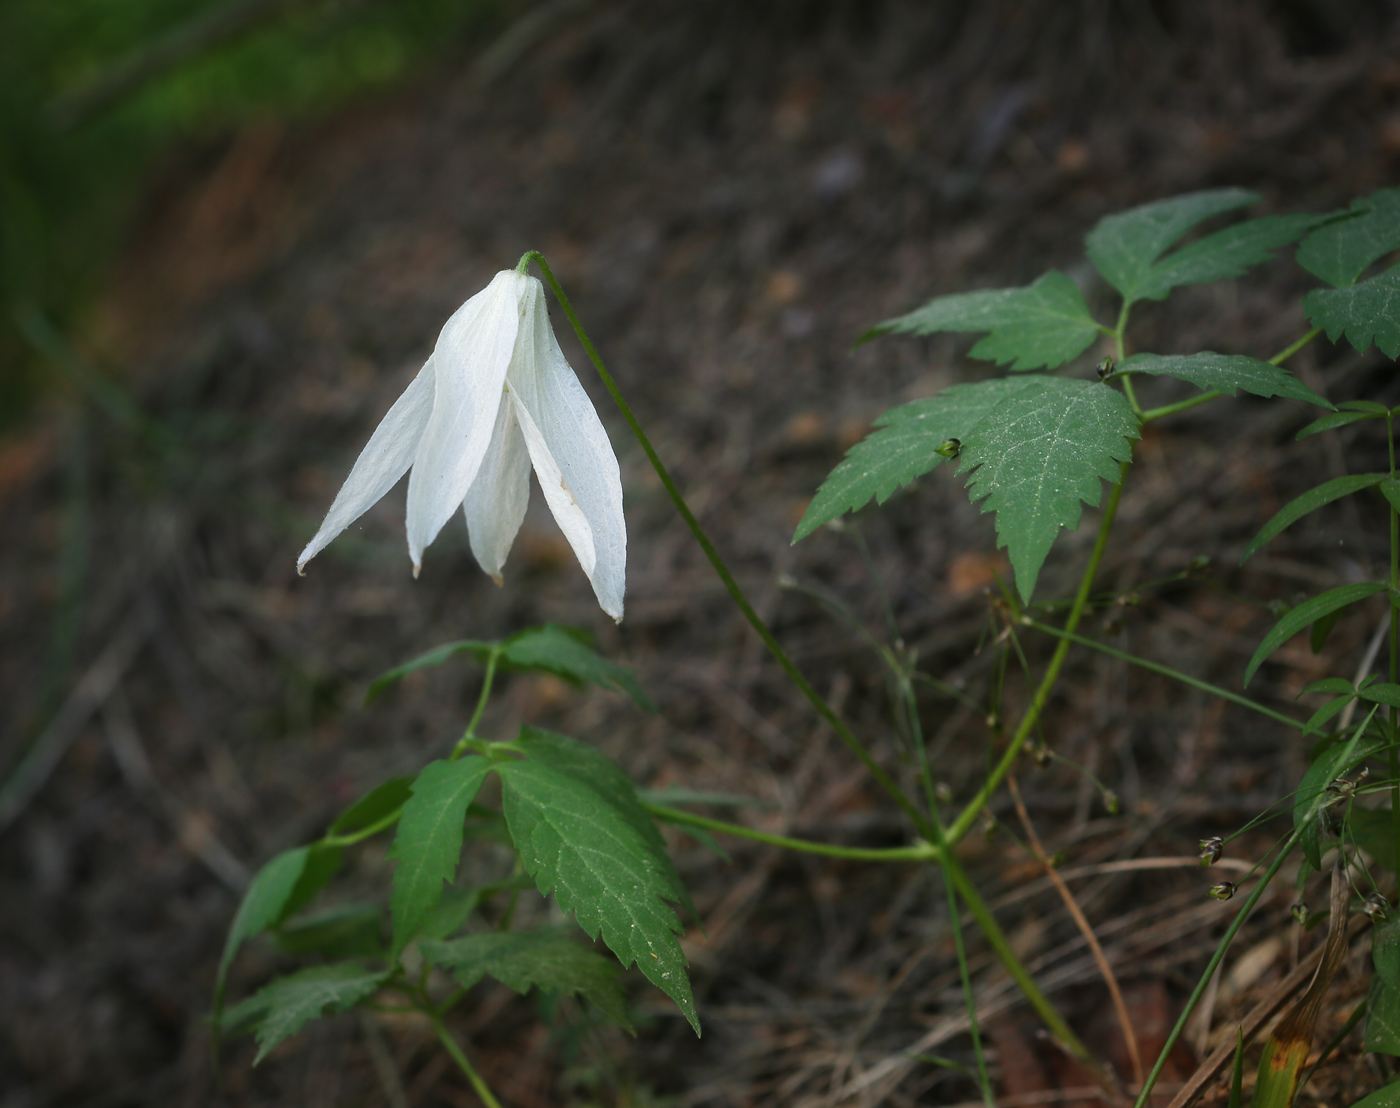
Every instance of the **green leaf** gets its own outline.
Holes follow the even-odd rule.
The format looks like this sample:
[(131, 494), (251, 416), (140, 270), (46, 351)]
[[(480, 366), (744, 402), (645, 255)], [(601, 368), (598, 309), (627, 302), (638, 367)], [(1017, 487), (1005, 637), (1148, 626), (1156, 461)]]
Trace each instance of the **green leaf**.
[(1084, 352), (1101, 333), (1077, 285), (1062, 273), (1052, 270), (1025, 287), (976, 291), (938, 297), (910, 313), (876, 324), (861, 340), (894, 331), (924, 335), (937, 332), (991, 332), (970, 350), (971, 357), (1012, 365), (1014, 371), (1056, 367)]
[(1376, 485), (1387, 478), (1387, 474), (1380, 473), (1350, 475), (1333, 479), (1315, 487), (1287, 504), (1272, 517), (1248, 545), (1240, 559), (1242, 563), (1294, 522), (1321, 507), (1343, 497)]
[(522, 995), (535, 986), (546, 992), (582, 995), (629, 1032), (632, 1028), (615, 963), (560, 933), (549, 931), (495, 931), (475, 934), (447, 942), (423, 942), (419, 946), (426, 960), (451, 970), (462, 988), (470, 988), (488, 974)]
[(1394, 410), (1387, 407), (1377, 402), (1364, 400), (1352, 400), (1339, 403), (1337, 407), (1344, 410), (1368, 413), (1381, 417), (1394, 414)]
[(507, 669), (547, 672), (576, 685), (590, 683), (609, 690), (624, 693), (646, 711), (656, 711), (655, 707), (637, 682), (631, 670), (607, 660), (592, 650), (587, 633), (553, 624), (527, 629), (509, 637), (502, 644), (502, 666)]
[(372, 704), (387, 688), (418, 669), (441, 664), (457, 654), (469, 653), (479, 661), (485, 661), (498, 644), (493, 642), (476, 640), (462, 640), (441, 645), (411, 660), (385, 672), (373, 680), (365, 693), (365, 706)]
[(1334, 780), (1374, 753), (1376, 744), (1368, 739), (1363, 745), (1362, 736), (1366, 726), (1363, 722), (1346, 741), (1339, 741), (1316, 757), (1302, 778), (1293, 798), (1293, 819), (1295, 827), (1301, 829), (1300, 845), (1307, 860), (1317, 870), (1321, 870), (1321, 854), (1319, 839), (1322, 828), (1321, 813), (1333, 799), (1327, 790)]
[(1400, 684), (1385, 682), (1377, 682), (1360, 690), (1359, 696), (1365, 700), (1393, 707), (1400, 707)]
[(1395, 844), (1390, 809), (1366, 809), (1353, 802), (1347, 816), (1347, 832), (1352, 842), (1371, 856), (1375, 865), (1395, 873)]
[(1400, 357), (1400, 266), (1359, 284), (1339, 289), (1314, 289), (1303, 298), (1304, 313), (1311, 324), (1325, 330), (1329, 340), (1335, 343), (1343, 334), (1358, 352), (1365, 353), (1374, 342), (1389, 359)]
[(499, 763), (506, 818), (522, 862), (545, 896), (553, 892), (560, 907), (574, 916), (591, 939), (600, 934), (625, 967), (635, 961), (645, 976), (675, 1001), (698, 1034), (699, 1024), (677, 934), (683, 926), (665, 900), (672, 894), (666, 863), (609, 800), (589, 784), (536, 760)]
[(1320, 654), (1324, 648), (1327, 640), (1339, 619), (1341, 614), (1340, 610), (1315, 621), (1310, 628), (1309, 645), (1311, 650), (1314, 655)]
[(1350, 1108), (1400, 1108), (1400, 1080), (1392, 1080), (1391, 1082), (1372, 1092), (1353, 1104)]
[(1300, 440), (1315, 434), (1333, 429), (1363, 420), (1382, 418), (1370, 413), (1351, 411), (1343, 411), (1325, 415), (1307, 425), (1297, 433), (1294, 440)]
[(1131, 441), (1139, 437), (1139, 425), (1122, 393), (1099, 382), (1039, 376), (1025, 379), (1039, 384), (1010, 397), (966, 435), (960, 457), (959, 472), (973, 471), (968, 486), (971, 501), (982, 501), (982, 511), (995, 511), (999, 545), (1007, 547), (1022, 598), (1030, 600), (1041, 566), (1062, 527), (1077, 528), (1081, 516), (1080, 500), (1096, 507), (1102, 495), (1101, 480), (1116, 483), (1120, 478), (1119, 463), (1131, 459)]
[(1400, 989), (1392, 988), (1377, 980), (1373, 985), (1367, 1018), (1364, 1049), (1400, 1057)]
[(414, 777), (394, 777), (383, 782), (342, 812), (330, 826), (328, 835), (343, 835), (355, 833), (378, 822), (402, 807), (411, 794)]
[(1322, 725), (1341, 712), (1354, 697), (1351, 693), (1336, 697), (1320, 708), (1306, 721), (1303, 728), (1304, 736), (1320, 731)]
[(391, 909), (393, 925), (393, 956), (397, 956), (412, 939), (442, 895), (443, 885), (453, 880), (462, 849), (464, 819), (468, 808), (493, 764), (482, 756), (467, 756), (458, 761), (436, 761), (428, 764), (416, 778), (411, 798), (405, 804), (389, 857), (398, 861), (393, 878)]
[(297, 1032), (310, 1020), (321, 1016), (328, 1007), (335, 1012), (345, 1011), (372, 995), (390, 975), (390, 971), (372, 972), (358, 962), (342, 962), (311, 967), (274, 980), (228, 1013), (226, 1019), (230, 1027), (253, 1021), (259, 1048), (253, 1064), (259, 1064), (273, 1048)]
[(1296, 695), (1300, 696), (1321, 693), (1334, 694), (1354, 694), (1355, 688), (1351, 682), (1343, 678), (1332, 677), (1320, 679), (1309, 683)]
[(482, 889), (478, 885), (466, 889), (450, 888), (446, 890), (417, 931), (420, 943), (445, 939), (464, 926), (481, 901)]
[(1385, 478), (1377, 487), (1390, 506), (1400, 513), (1400, 481), (1389, 478)]
[(1248, 664), (1243, 684), (1247, 686), (1262, 662), (1294, 635), (1318, 619), (1367, 597), (1386, 590), (1387, 586), (1381, 582), (1366, 582), (1332, 589), (1299, 605), (1288, 612), (1265, 637)]
[(1118, 372), (1131, 372), (1175, 377), (1205, 390), (1216, 390), (1234, 396), (1238, 388), (1263, 397), (1281, 396), (1329, 408), (1333, 407), (1331, 403), (1300, 382), (1286, 369), (1250, 357), (1227, 355), (1204, 351), (1193, 355), (1174, 355), (1138, 354), (1126, 359), (1117, 366)]
[(820, 487), (795, 531), (794, 544), (828, 521), (864, 505), (873, 498), (881, 505), (899, 488), (924, 475), (946, 459), (936, 449), (950, 439), (965, 440), (979, 423), (1014, 397), (1026, 391), (1040, 391), (1042, 378), (1002, 378), (952, 386), (935, 396), (893, 408), (876, 419), (877, 430), (853, 447)]
[(367, 903), (357, 903), (334, 908), (277, 929), (274, 937), (281, 948), (291, 954), (317, 953), (331, 958), (379, 957), (384, 954), (379, 906)]
[(1354, 284), (1367, 267), (1400, 245), (1400, 189), (1384, 189), (1352, 202), (1349, 212), (1341, 218), (1333, 218), (1307, 235), (1295, 254), (1300, 265), (1329, 284), (1338, 288)]
[(1154, 263), (1138, 283), (1135, 299), (1165, 299), (1173, 287), (1186, 284), (1203, 283), (1241, 276), (1252, 266), (1273, 259), (1273, 250), (1291, 243), (1308, 230), (1329, 217), (1313, 214), (1298, 214), (1266, 217), (1237, 223), (1199, 239)]
[(1384, 986), (1393, 990), (1400, 989), (1400, 918), (1390, 918), (1375, 926), (1373, 930), (1373, 960), (1377, 976)]
[(1153, 265), (1165, 251), (1198, 224), (1212, 217), (1257, 202), (1258, 194), (1244, 190), (1231, 188), (1192, 193), (1148, 204), (1101, 219), (1086, 238), (1088, 256), (1103, 277), (1122, 294), (1126, 304), (1150, 295), (1161, 296), (1162, 276), (1152, 277)]
[(1229, 1097), (1227, 1103), (1227, 1108), (1242, 1108), (1242, 1087), (1244, 1067), (1244, 1045), (1241, 1026), (1237, 1028), (1237, 1047), (1234, 1057)]

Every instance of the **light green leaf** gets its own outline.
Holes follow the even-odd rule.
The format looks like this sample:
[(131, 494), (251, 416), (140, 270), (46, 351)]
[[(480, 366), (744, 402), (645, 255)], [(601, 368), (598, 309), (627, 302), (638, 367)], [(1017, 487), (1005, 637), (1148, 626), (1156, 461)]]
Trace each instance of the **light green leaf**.
[(342, 812), (330, 826), (328, 835), (352, 834), (376, 823), (401, 808), (410, 796), (414, 777), (394, 777), (383, 782)]
[(1014, 371), (1056, 367), (1082, 353), (1101, 333), (1077, 285), (1062, 273), (1052, 270), (1025, 287), (976, 291), (938, 297), (910, 313), (875, 325), (862, 339), (890, 332), (903, 332), (923, 335), (938, 332), (991, 332), (970, 350), (970, 357), (1011, 364)]
[(591, 648), (588, 633), (554, 624), (519, 631), (502, 642), (502, 668), (546, 672), (577, 685), (590, 683), (609, 690), (624, 693), (646, 711), (655, 711), (655, 707), (637, 682), (631, 670), (606, 660)]
[(1250, 357), (1226, 355), (1205, 351), (1192, 355), (1174, 355), (1138, 354), (1126, 359), (1117, 366), (1118, 371), (1169, 376), (1191, 383), (1204, 390), (1216, 390), (1233, 396), (1240, 389), (1264, 397), (1280, 396), (1330, 408), (1332, 404), (1299, 381), (1286, 369)]
[(1354, 200), (1347, 213), (1334, 213), (1334, 217), (1307, 235), (1296, 252), (1296, 259), (1301, 266), (1336, 288), (1353, 285), (1367, 267), (1400, 245), (1400, 189), (1382, 189), (1365, 198)]
[(675, 935), (684, 928), (665, 900), (672, 894), (666, 863), (608, 799), (587, 783), (535, 760), (499, 763), (505, 814), (522, 863), (545, 896), (553, 892), (561, 909), (572, 914), (591, 939), (601, 936), (625, 967), (635, 962), (646, 977), (674, 1000), (698, 1034), (699, 1026), (683, 953)]
[(414, 781), (413, 794), (404, 807), (389, 857), (399, 862), (394, 872), (391, 899), (394, 958), (410, 942), (441, 897), (444, 884), (453, 880), (462, 850), (464, 819), (468, 808), (493, 764), (482, 756), (469, 756), (456, 761), (439, 760), (428, 764)]
[(628, 1031), (632, 1030), (616, 963), (555, 931), (494, 931), (479, 933), (446, 942), (424, 942), (419, 945), (424, 957), (432, 963), (450, 969), (462, 988), (470, 988), (488, 974), (520, 994), (535, 986), (546, 992), (582, 995)]
[(1240, 559), (1242, 563), (1293, 523), (1304, 516), (1333, 501), (1378, 484), (1388, 477), (1385, 473), (1350, 475), (1333, 479), (1316, 486), (1287, 504), (1274, 515), (1247, 546)]
[(291, 954), (319, 954), (331, 958), (379, 957), (384, 954), (379, 906), (367, 903), (355, 903), (334, 908), (280, 927), (275, 932), (276, 941), (281, 948)]
[(1366, 582), (1332, 589), (1297, 606), (1284, 615), (1265, 637), (1248, 664), (1243, 683), (1246, 687), (1263, 661), (1295, 634), (1318, 619), (1367, 597), (1386, 590), (1387, 586), (1381, 582)]
[(1119, 479), (1119, 463), (1131, 459), (1131, 442), (1139, 437), (1139, 425), (1122, 393), (1102, 383), (1037, 375), (1038, 388), (1028, 388), (1010, 397), (966, 435), (960, 457), (959, 472), (973, 472), (967, 486), (972, 502), (982, 501), (982, 511), (995, 511), (999, 545), (1007, 546), (1022, 599), (1030, 600), (1041, 566), (1062, 527), (1078, 527), (1082, 501), (1094, 506), (1100, 502), (1103, 479), (1115, 484)]
[(1400, 1080), (1392, 1080), (1391, 1082), (1372, 1092), (1353, 1104), (1350, 1108), (1400, 1108)]
[(1373, 984), (1367, 1018), (1364, 1049), (1400, 1057), (1400, 989), (1388, 987), (1378, 980)]
[(1086, 238), (1088, 256), (1103, 277), (1120, 292), (1127, 303), (1158, 293), (1162, 278), (1152, 279), (1153, 265), (1165, 251), (1198, 224), (1210, 218), (1256, 202), (1259, 194), (1239, 189), (1232, 188), (1197, 192), (1151, 203), (1101, 219)]
[(1310, 323), (1325, 330), (1330, 341), (1336, 342), (1343, 334), (1358, 352), (1365, 353), (1373, 342), (1390, 359), (1400, 358), (1400, 266), (1359, 284), (1337, 289), (1314, 289), (1303, 298), (1303, 308)]
[(273, 1048), (302, 1028), (309, 1020), (320, 1017), (328, 1007), (335, 1012), (345, 1011), (372, 995), (389, 976), (389, 971), (375, 972), (356, 962), (341, 962), (328, 965), (314, 966), (274, 980), (226, 1014), (226, 1024), (233, 1028), (253, 1021), (259, 1048), (253, 1064), (259, 1064)]
[(439, 665), (458, 654), (468, 653), (483, 663), (498, 644), (493, 642), (476, 640), (462, 640), (441, 645), (409, 661), (387, 671), (374, 679), (366, 691), (364, 704), (369, 706), (390, 686), (419, 669)]
[(1272, 251), (1293, 242), (1307, 230), (1329, 217), (1312, 214), (1298, 214), (1265, 217), (1238, 223), (1208, 235), (1178, 250), (1154, 263), (1139, 282), (1135, 299), (1165, 299), (1172, 288), (1185, 284), (1204, 283), (1243, 275), (1252, 266), (1273, 259)]
[(1360, 421), (1379, 418), (1383, 418), (1372, 413), (1352, 411), (1343, 411), (1328, 414), (1321, 417), (1306, 426), (1297, 433), (1294, 440), (1299, 440), (1321, 432), (1334, 429)]
[(819, 489), (797, 527), (792, 542), (799, 541), (830, 520), (861, 507), (873, 498), (881, 505), (897, 490), (946, 460), (936, 450), (949, 439), (964, 440), (981, 421), (1019, 393), (1041, 390), (1040, 378), (1002, 378), (951, 386), (934, 397), (917, 401), (889, 410), (875, 420), (878, 429), (852, 448)]

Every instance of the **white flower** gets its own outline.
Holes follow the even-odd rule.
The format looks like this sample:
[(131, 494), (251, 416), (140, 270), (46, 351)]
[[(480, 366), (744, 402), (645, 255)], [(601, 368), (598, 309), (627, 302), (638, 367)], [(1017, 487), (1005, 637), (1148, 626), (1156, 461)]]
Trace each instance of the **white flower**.
[(601, 607), (618, 622), (622, 619), (625, 578), (626, 537), (618, 462), (597, 413), (564, 356), (551, 327), (541, 282), (515, 271), (503, 271), (448, 319), (426, 364), (386, 415), (359, 456), (319, 530), (299, 556), (297, 571), (390, 489), (411, 466), (405, 523), (415, 578), (425, 550), (460, 504), (464, 510), (472, 550), (482, 568), (500, 584), (501, 570), (525, 514), (532, 465), (550, 509), (591, 582)]

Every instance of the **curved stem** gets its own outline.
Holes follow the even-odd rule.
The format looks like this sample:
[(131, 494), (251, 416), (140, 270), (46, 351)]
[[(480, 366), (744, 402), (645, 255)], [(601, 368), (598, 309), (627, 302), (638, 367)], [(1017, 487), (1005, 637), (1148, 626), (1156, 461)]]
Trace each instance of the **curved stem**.
[(501, 1108), (500, 1103), (448, 1031), (438, 1010), (429, 1003), (423, 1009), (440, 1041), (449, 1055), (461, 1070), (487, 1108)]
[(332, 846), (346, 846), (355, 844), (369, 838), (392, 825), (399, 820), (402, 814), (402, 805), (371, 824), (355, 832), (337, 835), (326, 835), (320, 841), (323, 845)]
[(928, 820), (883, 769), (797, 668), (747, 598), (720, 555), (692, 512), (626, 401), (587, 334), (571, 303), (543, 257), (536, 251), (530, 251), (520, 260), (523, 267), (535, 261), (558, 300), (586, 353), (659, 478), (670, 499), (737, 606), (783, 670), (817, 712), (833, 729), (841, 740), (861, 762), (877, 783), (906, 814), (925, 837), (931, 837)]
[(481, 690), (473, 714), (468, 723), (461, 738), (448, 759), (454, 761), (462, 755), (475, 738), (475, 730), (482, 717), (489, 698), (498, 664), (503, 649), (498, 643), (492, 649), (488, 656)]
[(656, 819), (672, 824), (695, 826), (706, 830), (805, 853), (848, 859), (887, 862), (915, 862), (938, 861), (940, 856), (938, 849), (932, 843), (921, 842), (913, 846), (896, 848), (860, 848), (844, 847), (764, 832), (738, 824), (718, 820), (665, 806), (643, 801), (642, 807)]
[[(1189, 409), (1227, 394), (1219, 390), (1211, 390), (1183, 401), (1140, 412), (1140, 417), (1143, 422), (1148, 422)], [(1277, 366), (1297, 352), (1322, 333), (1322, 328), (1313, 328), (1268, 360), (1269, 364)]]

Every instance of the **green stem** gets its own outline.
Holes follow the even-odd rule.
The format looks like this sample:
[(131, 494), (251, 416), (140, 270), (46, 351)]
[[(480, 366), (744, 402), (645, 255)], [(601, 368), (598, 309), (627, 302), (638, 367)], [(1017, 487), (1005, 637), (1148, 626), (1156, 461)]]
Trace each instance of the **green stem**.
[(399, 820), (402, 814), (401, 806), (373, 823), (355, 832), (337, 835), (326, 835), (320, 841), (323, 845), (332, 846), (347, 846), (355, 844), (371, 837), (392, 825)]
[(461, 738), (448, 759), (455, 761), (465, 752), (476, 737), (475, 730), (482, 717), (491, 692), (498, 664), (503, 649), (499, 644), (494, 646), (488, 656), (481, 690), (473, 714), (468, 723)]
[(1044, 633), (1097, 651), (1109, 656), (1162, 675), (1216, 697), (1227, 700), (1301, 731), (1305, 725), (1301, 722), (1240, 695), (1198, 679), (1164, 665), (1141, 658), (1108, 645), (1025, 617), (1023, 625)]
[(1277, 366), (1281, 364), (1308, 344), (1315, 338), (1322, 333), (1322, 327), (1315, 327), (1304, 334), (1283, 350), (1268, 359), (1269, 364)]
[(489, 1108), (501, 1108), (500, 1103), (448, 1031), (438, 1010), (429, 1003), (422, 1008), (431, 1023), (435, 1032), (449, 1055), (462, 1071), (483, 1103)]
[[(1210, 390), (1190, 399), (1141, 412), (1140, 417), (1144, 423), (1183, 411), (1227, 394), (1219, 390)], [(1322, 333), (1322, 328), (1313, 328), (1267, 361), (1272, 365), (1280, 365)]]
[(865, 767), (879, 786), (886, 791), (926, 838), (932, 837), (928, 821), (883, 769), (797, 668), (753, 607), (689, 507), (626, 401), (587, 334), (572, 305), (544, 258), (536, 251), (530, 251), (521, 258), (521, 267), (535, 261), (560, 304), (592, 364), (644, 452), (671, 500), (735, 603), (783, 670), (817, 712)]
[[(1001, 758), (979, 790), (948, 830), (947, 841), (952, 847), (966, 835), (990, 799), (991, 795), (1010, 771), (1026, 740), (1033, 730), (1057, 680), (1070, 644), (1070, 639), (1062, 638), (1022, 720)], [(1103, 513), (1094, 546), (1065, 625), (1065, 632), (1072, 635), (1085, 611), (1094, 580), (1103, 557), (1119, 504), (1124, 483), (1131, 463), (1127, 461), (1120, 463), (1120, 480), (1113, 487)]]
[(1230, 945), (1264, 891), (1283, 864), (1300, 834), (1301, 828), (1295, 827), (1281, 846), (1277, 856), (1239, 911), (1214, 952), (1165, 1043), (1135, 1103), (1134, 1108), (1144, 1108), (1159, 1076), (1194, 1010)]
[[(979, 1085), (987, 1108), (996, 1108), (992, 1085), (989, 1077), (977, 1018), (976, 1003), (963, 938), (957, 895), (953, 880), (945, 866), (943, 872), (950, 923), (964, 996), (964, 1004), (967, 1014), (977, 1067)], [(943, 846), (943, 830), (935, 814), (934, 826), (938, 830), (940, 850)]]
[(940, 853), (932, 843), (922, 842), (910, 847), (890, 848), (861, 848), (843, 847), (763, 832), (738, 824), (713, 819), (678, 809), (643, 801), (642, 805), (653, 817), (663, 822), (699, 827), (706, 830), (805, 853), (848, 859), (887, 862), (918, 862), (939, 861)]

